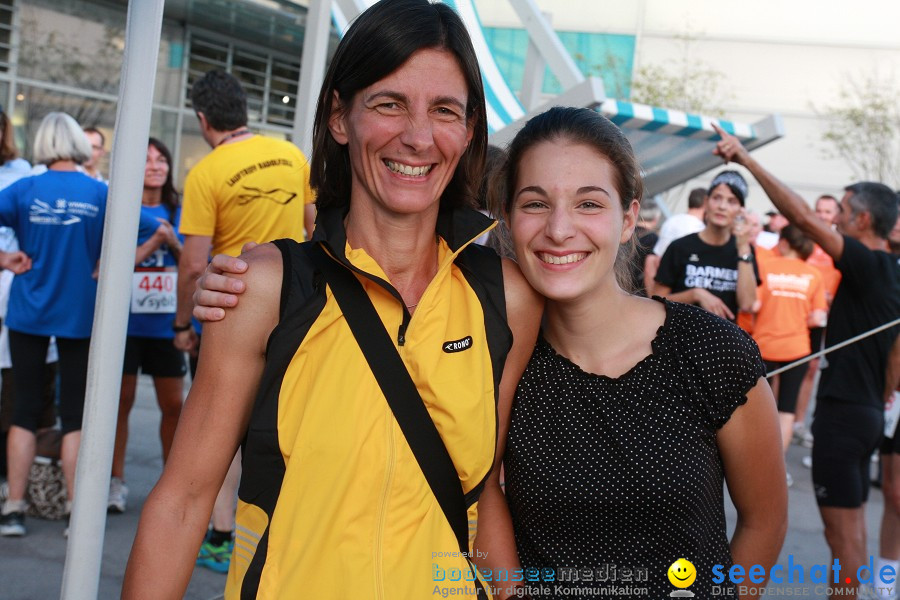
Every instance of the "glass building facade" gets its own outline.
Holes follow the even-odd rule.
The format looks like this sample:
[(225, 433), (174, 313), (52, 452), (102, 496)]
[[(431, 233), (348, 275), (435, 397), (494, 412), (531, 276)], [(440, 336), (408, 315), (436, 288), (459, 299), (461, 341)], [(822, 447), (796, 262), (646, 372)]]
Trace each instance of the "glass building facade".
[[(241, 81), (247, 93), (250, 127), (259, 134), (289, 139), (293, 126), (307, 8), (292, 0), (167, 0), (158, 61), (154, 72), (148, 65), (146, 75), (155, 77), (151, 133), (169, 146), (174, 156), (176, 181), (180, 185), (190, 167), (209, 152), (190, 104), (189, 89), (194, 80), (210, 69), (219, 68), (232, 73)], [(122, 60), (128, 1), (80, 0), (0, 0), (0, 103), (13, 120), (19, 148), (26, 159), (30, 158), (33, 137), (40, 120), (50, 111), (66, 111), (85, 127), (96, 127), (107, 134), (107, 149), (111, 145)], [(101, 171), (108, 174), (108, 165), (101, 165)], [(338, 39), (332, 35), (332, 51)]]
[[(556, 34), (583, 74), (601, 77), (606, 91), (611, 97), (625, 99), (630, 96), (630, 87), (635, 51), (636, 39), (635, 35), (561, 31)], [(512, 89), (517, 92), (521, 89), (525, 67), (525, 58), (529, 41), (527, 32), (520, 28), (484, 27), (485, 36), (498, 67)], [(564, 91), (554, 74), (547, 67), (542, 92), (548, 96), (555, 96)]]

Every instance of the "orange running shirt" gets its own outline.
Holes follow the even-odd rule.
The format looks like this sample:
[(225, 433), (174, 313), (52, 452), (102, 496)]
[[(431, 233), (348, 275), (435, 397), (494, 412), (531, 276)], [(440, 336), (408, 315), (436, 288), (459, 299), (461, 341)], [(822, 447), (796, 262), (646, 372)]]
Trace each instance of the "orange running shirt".
[(830, 303), (834, 296), (841, 279), (841, 274), (839, 270), (835, 268), (832, 257), (825, 252), (818, 244), (815, 244), (813, 252), (806, 261), (806, 263), (818, 269), (822, 276), (825, 288), (827, 300)]
[(791, 361), (807, 355), (811, 352), (808, 329), (808, 318), (813, 309), (826, 310), (825, 291), (822, 277), (818, 270), (799, 259), (773, 256), (759, 262), (761, 285), (758, 289), (761, 306), (756, 318), (753, 336), (759, 346), (763, 359), (771, 361)]

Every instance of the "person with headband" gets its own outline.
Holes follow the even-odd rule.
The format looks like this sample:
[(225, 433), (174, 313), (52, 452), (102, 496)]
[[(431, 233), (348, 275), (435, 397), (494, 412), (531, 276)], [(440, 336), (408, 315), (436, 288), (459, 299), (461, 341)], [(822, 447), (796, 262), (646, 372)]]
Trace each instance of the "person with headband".
[(734, 322), (739, 310), (751, 312), (756, 299), (756, 287), (760, 283), (754, 251), (750, 243), (751, 229), (742, 215), (749, 186), (737, 171), (727, 170), (718, 174), (711, 183), (705, 204), (706, 227), (698, 233), (688, 235), (671, 243), (662, 257), (655, 279), (654, 294), (685, 303), (697, 305), (723, 318)]

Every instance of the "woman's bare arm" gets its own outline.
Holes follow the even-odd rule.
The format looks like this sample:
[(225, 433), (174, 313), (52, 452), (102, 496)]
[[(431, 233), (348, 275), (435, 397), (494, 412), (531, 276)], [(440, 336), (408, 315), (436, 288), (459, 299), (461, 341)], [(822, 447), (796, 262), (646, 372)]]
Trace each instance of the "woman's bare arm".
[[(498, 444), (494, 467), (479, 500), (478, 524), (475, 546), (479, 551), (478, 568), (483, 569), (518, 569), (520, 565), (516, 549), (511, 520), (505, 496), (500, 486), (500, 473), (509, 425), (510, 412), (516, 387), (533, 351), (543, 309), (543, 300), (530, 286), (513, 261), (504, 260), (504, 282), (509, 326), (513, 334), (514, 342), (505, 365), (500, 385)], [(500, 589), (498, 598), (502, 600), (513, 595), (514, 591), (511, 583), (509, 588)]]
[(269, 335), (277, 323), (282, 279), (282, 263), (279, 251), (273, 245), (264, 245), (242, 257), (251, 268), (239, 278), (248, 285), (241, 306), (234, 309), (228, 320), (205, 326), (197, 375), (181, 415), (172, 449), (161, 477), (145, 504), (126, 571), (122, 597), (127, 599), (150, 598), (181, 598), (188, 584), (197, 554), (218, 491), (246, 428), (264, 365), (264, 351)]
[[(752, 565), (762, 565), (766, 579), (781, 550), (787, 527), (787, 491), (785, 469), (776, 404), (768, 384), (763, 377), (756, 384), (747, 394), (747, 402), (736, 410), (730, 419), (717, 433), (717, 442), (722, 458), (729, 492), (738, 514), (737, 525), (731, 541), (731, 550), (734, 564), (743, 566), (749, 576)], [(741, 598), (756, 598), (765, 591), (765, 582), (754, 583), (748, 579), (744, 582), (751, 591)]]

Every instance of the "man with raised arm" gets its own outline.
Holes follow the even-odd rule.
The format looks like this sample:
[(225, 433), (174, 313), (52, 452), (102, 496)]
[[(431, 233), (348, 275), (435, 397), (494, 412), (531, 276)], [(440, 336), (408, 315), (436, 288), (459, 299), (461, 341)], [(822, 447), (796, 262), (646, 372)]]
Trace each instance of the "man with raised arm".
[[(854, 596), (857, 586), (857, 568), (868, 563), (864, 509), (869, 487), (869, 459), (881, 440), (884, 420), (884, 392), (888, 358), (900, 326), (895, 326), (826, 355), (827, 366), (822, 371), (813, 426), (813, 482), (828, 545), (842, 568), (832, 597)], [(725, 160), (741, 164), (755, 177), (779, 212), (821, 246), (832, 258), (842, 277), (832, 305), (826, 337), (827, 348), (900, 318), (900, 264), (889, 254), (887, 238), (897, 219), (898, 205), (897, 194), (882, 183), (862, 182), (846, 186), (836, 230), (817, 216), (804, 200), (760, 165), (734, 136), (716, 128), (722, 139), (714, 152)]]

